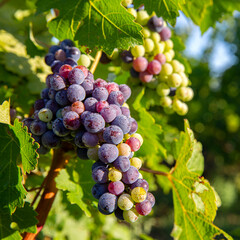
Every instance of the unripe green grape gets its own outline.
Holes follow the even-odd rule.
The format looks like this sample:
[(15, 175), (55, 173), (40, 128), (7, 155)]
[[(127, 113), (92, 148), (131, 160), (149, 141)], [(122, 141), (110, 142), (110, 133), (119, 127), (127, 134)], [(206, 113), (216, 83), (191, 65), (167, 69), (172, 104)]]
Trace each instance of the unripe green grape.
[(130, 159), (130, 163), (132, 167), (133, 166), (137, 168), (139, 170), (141, 168), (142, 164), (142, 160), (136, 157), (134, 157)]
[(155, 43), (155, 46), (153, 51), (153, 55), (156, 56), (157, 54), (165, 52), (164, 51), (164, 45), (161, 43)]
[(192, 89), (188, 87), (181, 87), (176, 90), (176, 95), (180, 100), (184, 101), (188, 101), (192, 100), (192, 99), (194, 95), (194, 93)]
[(111, 168), (109, 171), (108, 176), (109, 180), (113, 182), (120, 181), (122, 178), (122, 173), (118, 170), (114, 168)]
[(47, 108), (43, 108), (38, 112), (38, 116), (41, 121), (46, 122), (50, 122), (52, 119), (53, 115), (51, 110)]
[(172, 103), (173, 107), (173, 110), (177, 112), (181, 111), (181, 110), (183, 103), (183, 102), (176, 98), (175, 97)]
[(166, 75), (162, 73), (162, 70), (159, 75), (157, 77), (158, 81), (161, 82), (167, 82), (169, 77), (169, 76)]
[(145, 51), (146, 52), (150, 53), (151, 52), (154, 50), (154, 43), (152, 39), (148, 38), (147, 37), (144, 41), (144, 45)]
[(151, 31), (146, 27), (145, 26), (142, 30), (143, 37), (145, 38), (149, 38), (151, 34)]
[(137, 14), (136, 22), (143, 26), (144, 26), (148, 23), (149, 17), (148, 13), (146, 12), (148, 11), (142, 10), (140, 11), (138, 11)]
[(130, 195), (125, 193), (123, 194), (121, 194), (118, 199), (118, 203), (117, 201), (118, 207), (122, 210), (129, 210), (133, 207), (134, 203)]
[(170, 93), (170, 89), (168, 85), (165, 83), (162, 83), (158, 84), (158, 85), (156, 90), (158, 95), (161, 96), (166, 96)]
[(173, 72), (176, 73), (180, 73), (181, 71), (181, 63), (177, 60), (173, 59), (175, 60), (172, 60), (171, 64), (173, 68)]
[(139, 213), (138, 215), (137, 211), (134, 209), (126, 211), (123, 212), (123, 216), (124, 220), (130, 223), (136, 222), (138, 219)]
[(145, 49), (143, 45), (137, 45), (133, 47), (132, 46), (131, 51), (132, 55), (137, 58), (138, 57), (143, 57), (145, 53)]
[(151, 32), (150, 38), (152, 39), (154, 43), (159, 43), (160, 41), (160, 37), (159, 33), (155, 32)]
[(122, 3), (123, 6), (126, 7), (134, 2), (132, 1), (134, 0), (123, 0)]
[(142, 202), (146, 199), (147, 195), (147, 193), (145, 189), (141, 187), (134, 187), (136, 188), (132, 189), (131, 194), (131, 196), (134, 202), (138, 203)]
[(164, 54), (166, 58), (166, 62), (171, 62), (173, 58), (172, 54), (169, 52), (164, 52)]
[(168, 82), (167, 82), (170, 87), (172, 87), (176, 88), (180, 86), (182, 81), (181, 76), (179, 74), (175, 73), (174, 73), (170, 76), (169, 77)]
[(168, 39), (169, 40), (165, 41), (165, 47), (166, 51), (168, 51), (172, 49), (173, 49), (174, 44), (173, 44), (172, 40)]
[(181, 65), (180, 69), (180, 72), (185, 72), (185, 67), (181, 62), (180, 67)]
[(84, 66), (88, 68), (90, 66), (91, 62), (90, 58), (86, 55), (85, 54), (81, 54), (81, 55), (78, 61), (78, 64)]
[(162, 97), (160, 99), (160, 105), (163, 107), (169, 107), (172, 103), (172, 99), (170, 97), (166, 96)]
[(127, 8), (127, 11), (131, 14), (136, 18), (137, 16), (137, 11), (133, 8)]
[(141, 173), (139, 171), (139, 174), (138, 179), (143, 179), (143, 177)]
[(129, 71), (131, 69), (132, 65), (131, 63), (126, 63), (122, 61), (121, 66), (122, 70), (127, 71)]
[(183, 103), (182, 103), (181, 107), (177, 112), (176, 110), (177, 114), (182, 115), (182, 116), (187, 114), (188, 110), (188, 108), (187, 104)]
[(109, 56), (111, 60), (116, 60), (119, 56), (119, 50), (116, 48), (115, 48), (112, 54), (110, 55), (112, 56)]
[(179, 74), (182, 80), (181, 86), (185, 87), (188, 86), (189, 80), (185, 73), (184, 72), (180, 72)]
[(168, 52), (172, 57), (173, 59), (175, 55), (175, 51), (172, 49), (171, 48)]
[(172, 74), (173, 72), (173, 68), (171, 64), (167, 63), (163, 64), (162, 67), (161, 74), (163, 75), (167, 75), (168, 76)]
[(194, 92), (193, 92), (192, 88), (188, 87), (187, 89), (188, 93), (187, 91), (187, 98), (186, 96), (185, 101), (191, 101), (192, 100), (194, 96)]

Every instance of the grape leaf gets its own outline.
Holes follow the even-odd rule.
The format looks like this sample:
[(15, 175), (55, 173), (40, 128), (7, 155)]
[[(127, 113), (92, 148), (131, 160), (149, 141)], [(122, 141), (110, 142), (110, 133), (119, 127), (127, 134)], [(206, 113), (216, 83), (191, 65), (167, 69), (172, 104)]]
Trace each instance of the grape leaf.
[(141, 26), (134, 22), (133, 23), (134, 17), (129, 13), (128, 13), (124, 7), (120, 5), (121, 0), (112, 0), (111, 3), (106, 0), (98, 1), (100, 0), (74, 0), (70, 1), (58, 0), (51, 1), (45, 0), (37, 1), (38, 12), (49, 10), (51, 8), (56, 8), (60, 10), (59, 16), (48, 23), (49, 31), (56, 37), (61, 40), (66, 38), (78, 40), (80, 45), (86, 45), (94, 50), (97, 47), (103, 49), (105, 53), (111, 54), (114, 48), (127, 49), (131, 46), (138, 44), (142, 44)]
[(4, 101), (2, 105), (0, 105), (0, 123), (3, 123), (10, 124), (10, 105), (8, 101)]
[(136, 8), (143, 4), (145, 8), (148, 12), (150, 14), (154, 11), (157, 15), (162, 17), (172, 25), (174, 26), (176, 23), (176, 19), (179, 15), (179, 10), (183, 10), (182, 9), (183, 4), (185, 4), (185, 0), (157, 0), (159, 1), (153, 0), (135, 0), (134, 3), (134, 5)]
[(36, 218), (35, 218), (37, 214), (33, 209), (28, 202), (25, 202), (24, 207), (20, 208), (17, 208), (15, 212), (11, 215), (7, 209), (4, 209), (0, 210), (0, 239), (22, 239), (22, 238), (19, 233), (28, 232), (35, 233), (37, 229), (36, 225), (38, 222)]
[(67, 192), (67, 197), (71, 204), (76, 204), (83, 210), (86, 215), (90, 217), (91, 215), (91, 208), (90, 203), (94, 200), (91, 193), (91, 189), (94, 184), (94, 183), (91, 177), (91, 169), (92, 161), (85, 161), (78, 159), (79, 160), (74, 160), (67, 165), (66, 169), (62, 169), (59, 174), (55, 179), (57, 188)]
[[(172, 233), (173, 239), (181, 240), (192, 239), (196, 240), (215, 239), (216, 236), (223, 235), (227, 239), (231, 239), (233, 238), (213, 224), (214, 219), (216, 215), (216, 211), (219, 204), (219, 199), (215, 191), (211, 186), (208, 181), (199, 175), (203, 159), (201, 157), (196, 159), (196, 154), (199, 150), (199, 146), (196, 141), (187, 121), (185, 121), (185, 132), (181, 132), (180, 139), (175, 141), (173, 152), (176, 159), (176, 164), (168, 176), (173, 188), (173, 197), (175, 213), (175, 224)], [(198, 161), (200, 162), (198, 167)]]

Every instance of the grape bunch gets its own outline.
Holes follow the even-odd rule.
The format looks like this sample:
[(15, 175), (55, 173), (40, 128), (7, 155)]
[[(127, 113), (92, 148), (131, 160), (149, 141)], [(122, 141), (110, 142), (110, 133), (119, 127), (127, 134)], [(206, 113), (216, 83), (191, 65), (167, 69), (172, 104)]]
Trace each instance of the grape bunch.
[(81, 66), (89, 67), (91, 63), (89, 56), (85, 54), (81, 54), (80, 50), (76, 47), (75, 48), (74, 42), (68, 39), (67, 39), (63, 41), (58, 45), (54, 45), (49, 48), (49, 51), (47, 55), (46, 53), (45, 59), (45, 63), (49, 66), (50, 66), (53, 73), (58, 73), (62, 65), (66, 64), (70, 65), (74, 67), (78, 65), (83, 65)]
[(135, 21), (144, 27), (143, 28), (142, 32), (144, 39), (144, 44), (131, 47), (130, 50), (119, 51), (116, 49), (111, 56), (108, 56), (104, 53), (101, 59), (101, 63), (108, 63), (112, 61), (113, 65), (117, 66), (121, 66), (122, 70), (130, 71), (129, 83), (135, 82), (142, 83), (148, 87), (155, 89), (159, 99), (158, 105), (162, 106), (168, 112), (175, 112), (180, 115), (185, 115), (188, 111), (188, 107), (185, 102), (190, 101), (193, 97), (193, 91), (189, 86), (190, 82), (186, 74), (184, 65), (174, 58), (175, 54), (173, 49), (174, 45), (171, 39), (171, 31), (162, 18), (155, 15), (149, 16), (147, 12), (142, 8), (141, 8), (136, 11), (131, 5), (126, 5), (132, 3), (132, 1), (123, 1), (122, 3), (131, 14), (135, 16)]
[[(139, 170), (142, 164), (141, 159), (134, 157), (134, 153), (139, 150), (143, 142), (141, 135), (136, 133), (138, 125), (135, 119), (131, 117), (129, 108), (126, 102), (131, 94), (131, 89), (125, 84), (119, 85), (113, 82), (108, 82), (99, 78), (95, 80), (93, 75), (86, 67), (77, 65), (69, 61), (68, 64), (63, 63), (57, 72), (53, 71), (53, 74), (48, 75), (46, 79), (47, 88), (42, 91), (41, 98), (36, 101), (34, 107), (34, 113), (32, 118), (23, 119), (24, 126), (27, 126), (33, 137), (40, 145), (38, 152), (45, 155), (51, 148), (60, 148), (63, 141), (71, 142), (75, 147), (78, 157), (84, 160), (91, 159), (95, 161), (92, 167), (92, 177), (95, 183), (92, 189), (92, 193), (95, 198), (99, 200), (98, 205), (98, 209), (102, 214), (107, 215), (114, 213), (118, 219), (130, 222), (134, 222), (138, 219), (139, 215), (148, 215), (151, 211), (155, 201), (154, 195), (148, 192), (149, 186), (147, 182), (142, 176)], [(72, 47), (72, 43), (65, 40), (66, 47)]]

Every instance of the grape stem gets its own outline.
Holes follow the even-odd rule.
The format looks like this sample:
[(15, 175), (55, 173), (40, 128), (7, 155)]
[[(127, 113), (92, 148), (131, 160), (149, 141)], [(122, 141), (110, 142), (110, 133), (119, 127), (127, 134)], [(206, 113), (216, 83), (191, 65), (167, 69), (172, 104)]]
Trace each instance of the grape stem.
[(170, 174), (165, 172), (159, 171), (158, 171), (146, 168), (142, 168), (139, 170), (150, 173), (157, 175), (166, 176), (166, 177)]
[(96, 55), (93, 63), (90, 69), (90, 72), (94, 74), (94, 73), (99, 62), (102, 55), (102, 50), (99, 50)]
[[(45, 186), (44, 191), (38, 204), (36, 211), (38, 214), (37, 218), (39, 222), (38, 221), (37, 228), (37, 232), (35, 233), (26, 233), (23, 237), (24, 240), (34, 240), (38, 234), (42, 229), (44, 225), (55, 198), (58, 190), (56, 186), (55, 178), (63, 167), (67, 164), (68, 161), (64, 153), (65, 149), (61, 148), (54, 151), (52, 164), (47, 176), (44, 181), (42, 185)], [(40, 190), (38, 194), (40, 193), (41, 189)]]

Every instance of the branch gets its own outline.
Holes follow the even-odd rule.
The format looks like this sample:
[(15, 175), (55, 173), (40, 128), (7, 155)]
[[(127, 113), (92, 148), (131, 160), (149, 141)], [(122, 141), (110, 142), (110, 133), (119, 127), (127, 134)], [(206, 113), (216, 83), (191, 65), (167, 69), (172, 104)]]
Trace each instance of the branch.
[(157, 175), (166, 176), (166, 177), (170, 174), (165, 172), (159, 171), (158, 171), (146, 168), (142, 168), (139, 170), (150, 173)]
[(38, 214), (37, 218), (39, 222), (37, 225), (37, 232), (35, 233), (26, 233), (23, 238), (25, 240), (34, 240), (43, 227), (44, 225), (52, 205), (55, 198), (58, 190), (56, 187), (55, 177), (56, 177), (61, 169), (66, 165), (68, 161), (64, 156), (64, 149), (61, 148), (54, 151), (53, 159), (51, 167), (46, 178), (45, 184), (45, 188), (40, 200), (36, 209), (36, 211)]
[(95, 58), (95, 59), (90, 69), (90, 72), (94, 74), (94, 73), (99, 62), (102, 55), (102, 50), (99, 50), (96, 55)]

